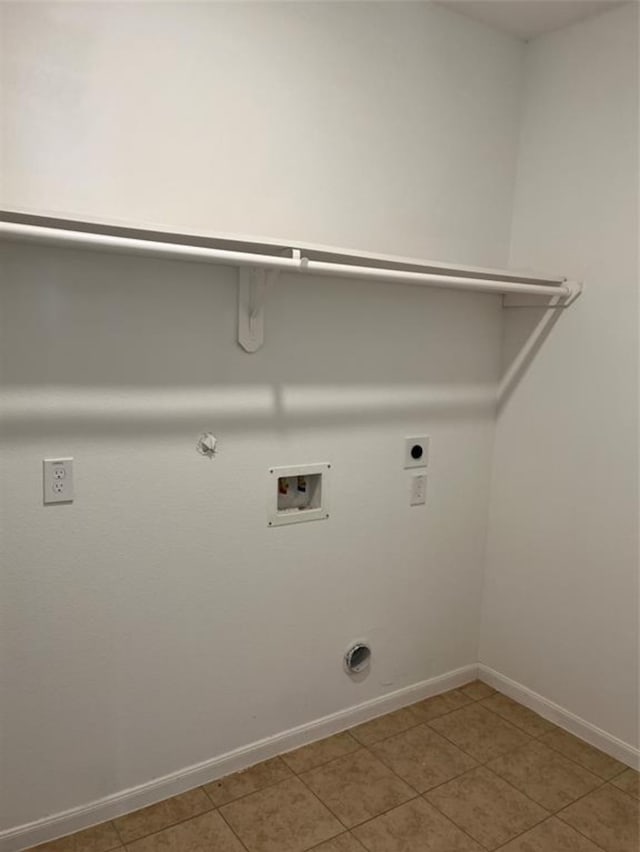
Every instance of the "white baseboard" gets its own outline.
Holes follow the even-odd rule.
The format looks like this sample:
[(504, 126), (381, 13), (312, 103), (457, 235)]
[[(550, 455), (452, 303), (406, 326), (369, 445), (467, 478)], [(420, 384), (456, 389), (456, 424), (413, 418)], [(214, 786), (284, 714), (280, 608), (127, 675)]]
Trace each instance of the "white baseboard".
[(485, 665), (478, 664), (478, 677), (489, 685), (536, 712), (543, 717), (618, 760), (635, 769), (640, 769), (640, 750), (610, 734), (542, 696)]
[(477, 677), (478, 665), (472, 664), (362, 703), (218, 756), (168, 775), (75, 808), (0, 833), (0, 852), (17, 852), (126, 814), (251, 766), (266, 759), (302, 746), (442, 692), (458, 687)]

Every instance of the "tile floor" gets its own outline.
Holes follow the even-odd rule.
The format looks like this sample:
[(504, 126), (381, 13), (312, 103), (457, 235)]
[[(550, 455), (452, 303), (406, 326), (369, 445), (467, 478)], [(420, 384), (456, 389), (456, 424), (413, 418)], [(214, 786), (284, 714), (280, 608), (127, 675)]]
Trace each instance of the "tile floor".
[(41, 852), (305, 852), (474, 852), (499, 849), (503, 852), (639, 852), (640, 786), (638, 773), (544, 720), (531, 711), (477, 681), (262, 763), (245, 771), (63, 839), (36, 847)]

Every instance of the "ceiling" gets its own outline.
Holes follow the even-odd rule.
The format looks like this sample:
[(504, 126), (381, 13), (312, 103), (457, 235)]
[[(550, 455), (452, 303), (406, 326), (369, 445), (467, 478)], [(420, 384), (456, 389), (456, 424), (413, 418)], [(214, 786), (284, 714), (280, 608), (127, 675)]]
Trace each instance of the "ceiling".
[(442, 5), (496, 28), (526, 40), (611, 9), (622, 4), (621, 0), (438, 0)]

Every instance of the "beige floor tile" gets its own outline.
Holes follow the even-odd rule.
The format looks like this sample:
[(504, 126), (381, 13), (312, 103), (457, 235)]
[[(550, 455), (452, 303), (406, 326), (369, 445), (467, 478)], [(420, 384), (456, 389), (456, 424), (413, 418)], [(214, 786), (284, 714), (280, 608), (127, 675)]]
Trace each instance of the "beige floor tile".
[(354, 833), (370, 852), (481, 852), (482, 847), (464, 833), (423, 799), (417, 799), (401, 806), (355, 829)]
[(313, 848), (312, 852), (367, 852), (362, 845), (351, 833), (346, 833)]
[(495, 849), (548, 817), (548, 812), (484, 767), (479, 767), (431, 791), (424, 797), (487, 849)]
[(367, 750), (362, 750), (335, 760), (300, 776), (313, 791), (348, 828), (363, 822), (416, 796), (416, 792), (403, 781), (394, 774)]
[(482, 705), (533, 737), (538, 737), (555, 729), (554, 725), (543, 718), (533, 711), (502, 694), (498, 693), (482, 701)]
[(573, 735), (559, 728), (555, 728), (552, 732), (542, 737), (539, 741), (560, 752), (602, 778), (608, 780), (624, 771), (625, 765)]
[(211, 811), (136, 841), (127, 845), (127, 852), (213, 852), (245, 852), (241, 844), (218, 813)]
[(464, 695), (461, 691), (456, 689), (431, 697), (411, 706), (419, 714), (422, 721), (428, 721), (472, 703), (472, 699)]
[(343, 732), (336, 735), (308, 745), (283, 755), (283, 759), (294, 773), (298, 774), (304, 772), (359, 749), (361, 745), (347, 732)]
[(211, 801), (201, 788), (196, 788), (182, 794), (113, 820), (114, 824), (123, 843), (126, 844), (145, 836), (212, 809)]
[(479, 761), (483, 762), (516, 748), (530, 741), (528, 735), (485, 708), (478, 704), (473, 704), (433, 720), (427, 724)]
[(620, 789), (640, 799), (640, 773), (628, 767), (623, 773), (612, 779), (611, 783)]
[(370, 721), (351, 729), (350, 734), (363, 745), (367, 746), (420, 724), (423, 720), (420, 715), (413, 707), (406, 707)]
[(220, 811), (250, 852), (302, 852), (344, 832), (344, 828), (337, 820), (297, 777), (293, 777), (278, 784), (259, 791), (222, 807)]
[(34, 848), (41, 852), (108, 852), (112, 850), (121, 848), (120, 838), (111, 822), (107, 822), (51, 842), (42, 844)]
[(501, 848), (499, 852), (601, 852), (600, 848), (555, 817), (551, 818), (537, 826)]
[(460, 690), (464, 695), (474, 701), (478, 701), (486, 698), (494, 694), (495, 690), (480, 680), (475, 680), (461, 687)]
[(517, 750), (504, 755), (490, 762), (488, 767), (504, 778), (535, 801), (552, 812), (564, 807), (602, 784), (601, 779), (567, 758), (537, 741), (533, 741)]
[(476, 766), (476, 761), (427, 726), (421, 725), (383, 741), (371, 747), (371, 751), (387, 766), (415, 789), (422, 793), (459, 775)]
[(236, 799), (282, 781), (292, 776), (292, 772), (279, 756), (242, 771), (213, 782), (203, 787), (216, 806), (228, 803)]
[(639, 825), (640, 821), (640, 803), (625, 793), (610, 785), (605, 785), (562, 811), (558, 816), (607, 852), (637, 852), (640, 847)]

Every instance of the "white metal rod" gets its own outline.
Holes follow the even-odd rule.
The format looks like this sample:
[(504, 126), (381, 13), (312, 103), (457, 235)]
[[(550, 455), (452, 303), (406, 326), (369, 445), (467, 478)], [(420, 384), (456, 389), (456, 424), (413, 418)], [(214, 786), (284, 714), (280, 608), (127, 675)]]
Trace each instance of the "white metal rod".
[(293, 272), (298, 271), (318, 275), (382, 281), (395, 281), (407, 284), (501, 294), (512, 293), (553, 297), (571, 297), (574, 291), (569, 284), (533, 284), (487, 279), (470, 276), (460, 276), (379, 268), (309, 260), (297, 257), (290, 258), (157, 241), (7, 222), (0, 222), (0, 237), (53, 244), (85, 249), (112, 250), (127, 253), (166, 257), (231, 265), (274, 269)]
[(573, 292), (570, 286), (564, 284), (558, 285), (540, 285), (438, 274), (364, 267), (315, 261), (309, 261), (303, 266), (309, 273), (321, 275), (384, 281), (397, 281), (403, 283), (440, 288), (455, 289), (501, 294), (512, 293), (535, 295), (569, 297)]
[(0, 237), (13, 238), (31, 242), (55, 244), (84, 249), (111, 250), (129, 254), (138, 254), (169, 257), (179, 259), (209, 262), (237, 266), (245, 266), (295, 271), (300, 268), (300, 260), (289, 258), (187, 245), (178, 243), (163, 242), (101, 234), (91, 232), (75, 231), (14, 223), (0, 222)]

